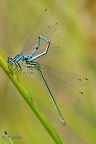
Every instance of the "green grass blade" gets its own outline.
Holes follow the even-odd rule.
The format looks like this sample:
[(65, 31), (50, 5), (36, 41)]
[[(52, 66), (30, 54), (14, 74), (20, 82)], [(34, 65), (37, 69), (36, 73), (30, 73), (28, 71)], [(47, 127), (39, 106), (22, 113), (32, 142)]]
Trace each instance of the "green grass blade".
[(17, 77), (10, 72), (7, 64), (4, 59), (3, 59), (1, 55), (0, 56), (0, 65), (10, 79), (13, 83), (24, 99), (30, 107), (31, 109), (35, 114), (38, 118), (39, 120), (43, 125), (52, 138), (56, 144), (63, 144), (63, 143), (58, 135), (50, 124), (46, 119), (43, 114), (42, 114), (34, 101), (31, 96), (27, 91), (17, 79)]
[(7, 140), (10, 140), (8, 138), (6, 139), (1, 143), (0, 144), (4, 144)]

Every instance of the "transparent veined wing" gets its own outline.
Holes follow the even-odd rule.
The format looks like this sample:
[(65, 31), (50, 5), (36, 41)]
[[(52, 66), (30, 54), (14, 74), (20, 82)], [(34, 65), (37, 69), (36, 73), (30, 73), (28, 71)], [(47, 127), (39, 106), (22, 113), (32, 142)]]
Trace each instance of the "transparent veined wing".
[(65, 71), (61, 71), (51, 67), (50, 66), (40, 65), (40, 68), (44, 76), (44, 73), (48, 78), (49, 79), (54, 82), (54, 85), (57, 85), (55, 84), (62, 86), (63, 86), (64, 89), (67, 94), (68, 92), (68, 95), (72, 95), (74, 97), (79, 98), (83, 99), (81, 98), (85, 96), (84, 95), (83, 92), (79, 90), (80, 87), (88, 84), (88, 79), (84, 77), (77, 74), (72, 73)]
[[(46, 9), (45, 10), (42, 14), (34, 27), (32, 31), (32, 34), (30, 34), (29, 38), (25, 44), (24, 48), (23, 49), (22, 53), (26, 53), (28, 54), (33, 51), (36, 47), (38, 40), (39, 36), (41, 35), (46, 38), (46, 39), (50, 41), (57, 33), (61, 30), (62, 26), (60, 23), (54, 20), (53, 21), (52, 12), (50, 10)], [(37, 51), (41, 50), (39, 51), (43, 50), (42, 51), (47, 47), (45, 47), (46, 43), (43, 41), (41, 41), (41, 46), (39, 50)]]

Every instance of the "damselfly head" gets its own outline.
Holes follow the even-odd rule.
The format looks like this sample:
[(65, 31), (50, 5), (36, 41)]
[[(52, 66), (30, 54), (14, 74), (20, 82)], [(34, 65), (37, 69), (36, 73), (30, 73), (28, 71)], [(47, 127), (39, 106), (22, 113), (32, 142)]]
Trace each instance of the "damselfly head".
[(7, 62), (10, 66), (13, 62), (12, 59), (12, 58), (13, 57), (8, 57)]

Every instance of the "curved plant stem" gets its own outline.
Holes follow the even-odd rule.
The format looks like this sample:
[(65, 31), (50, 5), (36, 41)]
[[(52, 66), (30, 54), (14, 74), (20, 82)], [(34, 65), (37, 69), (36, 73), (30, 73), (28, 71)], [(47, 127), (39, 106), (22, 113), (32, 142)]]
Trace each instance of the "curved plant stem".
[(17, 79), (17, 77), (11, 73), (6, 62), (5, 61), (0, 54), (0, 65), (10, 79), (13, 83), (17, 89), (19, 91), (21, 95), (30, 107), (31, 109), (35, 114), (38, 118), (39, 120), (43, 125), (48, 132), (55, 142), (57, 144), (63, 144), (63, 143), (59, 137), (58, 135), (50, 124), (46, 119), (43, 114), (42, 114), (34, 101), (31, 96), (27, 91)]

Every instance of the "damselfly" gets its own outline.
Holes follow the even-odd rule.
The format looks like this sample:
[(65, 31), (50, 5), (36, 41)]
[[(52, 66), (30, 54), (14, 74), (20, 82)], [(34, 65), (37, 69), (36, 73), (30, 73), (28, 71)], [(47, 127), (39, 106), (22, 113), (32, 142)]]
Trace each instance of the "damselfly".
[[(47, 90), (51, 100), (54, 106), (60, 117), (62, 124), (64, 124), (65, 126), (66, 123), (57, 105), (49, 87), (47, 83), (43, 74), (45, 72), (49, 77), (54, 79), (57, 83), (59, 83), (64, 86), (64, 87), (71, 95), (74, 94), (78, 96), (76, 97), (81, 97), (83, 94), (80, 90), (76, 88), (77, 84), (80, 86), (81, 86), (88, 83), (88, 79), (71, 73), (65, 72), (61, 72), (53, 68), (47, 66), (43, 66), (36, 62), (33, 61), (37, 60), (40, 57), (46, 55), (48, 51), (50, 46), (50, 37), (51, 37), (59, 31), (61, 27), (60, 27), (59, 23), (56, 23), (52, 25), (48, 25), (48, 24), (50, 20), (50, 13), (46, 13), (49, 11), (45, 10), (45, 14), (41, 22), (42, 30), (39, 29), (39, 25), (37, 25), (33, 32), (33, 37), (30, 36), (29, 40), (28, 40), (24, 50), (22, 53), (20, 53), (15, 57), (14, 58), (8, 57), (8, 59), (7, 61), (9, 66), (11, 66), (14, 64), (16, 65), (15, 69), (13, 69), (13, 71), (16, 70), (18, 74), (19, 69), (20, 70), (22, 70), (22, 68), (20, 64), (19, 65), (19, 61), (22, 61), (23, 63), (26, 67), (26, 71), (27, 73), (27, 69), (31, 69), (33, 73), (33, 69), (36, 69), (44, 84)], [(23, 54), (29, 51), (31, 50), (31, 53), (27, 54)], [(47, 42), (47, 46), (45, 47), (44, 41), (46, 44)], [(38, 54), (38, 52), (41, 48), (42, 52), (40, 50)], [(43, 41), (40, 40), (42, 39)], [(47, 28), (46, 26), (47, 24)]]
[[(14, 70), (13, 68), (14, 74), (16, 69), (16, 73), (17, 73), (22, 70), (22, 68), (20, 64), (19, 63), (20, 61), (24, 61), (28, 59), (28, 60), (32, 61), (42, 56), (43, 55), (44, 55), (48, 52), (50, 45), (50, 41), (49, 41), (53, 36), (54, 35), (60, 31), (61, 27), (61, 25), (57, 22), (55, 23), (51, 22), (51, 17), (52, 13), (47, 9), (46, 8), (43, 14), (42, 14), (40, 18), (37, 22), (37, 23), (33, 29), (32, 34), (29, 38), (24, 47), (23, 51), (15, 56), (14, 58), (10, 57), (8, 57), (7, 62), (9, 66), (12, 70), (12, 66), (14, 63), (15, 67)], [(38, 52), (36, 52), (40, 49), (43, 51), (38, 54)], [(35, 55), (36, 54), (38, 55)]]
[(26, 73), (28, 69), (28, 68), (32, 70), (32, 74), (33, 73), (33, 69), (36, 69), (37, 70), (39, 75), (45, 86), (47, 90), (51, 100), (57, 112), (58, 113), (62, 124), (65, 125), (66, 123), (58, 107), (51, 91), (44, 76), (44, 72), (45, 73), (47, 74), (49, 79), (51, 78), (51, 82), (53, 78), (54, 82), (56, 82), (64, 86), (64, 88), (68, 93), (69, 94), (73, 96), (75, 96), (75, 95), (80, 98), (84, 95), (83, 92), (82, 92), (75, 86), (82, 86), (88, 84), (88, 79), (83, 77), (76, 74), (71, 73), (63, 71), (60, 71), (56, 69), (49, 66), (42, 65), (37, 62), (32, 61), (28, 60), (27, 59), (25, 63), (26, 67)]

